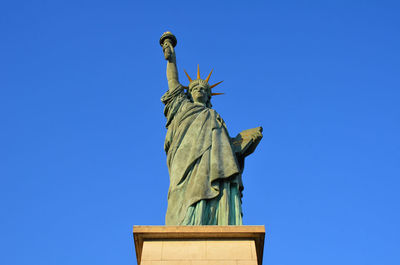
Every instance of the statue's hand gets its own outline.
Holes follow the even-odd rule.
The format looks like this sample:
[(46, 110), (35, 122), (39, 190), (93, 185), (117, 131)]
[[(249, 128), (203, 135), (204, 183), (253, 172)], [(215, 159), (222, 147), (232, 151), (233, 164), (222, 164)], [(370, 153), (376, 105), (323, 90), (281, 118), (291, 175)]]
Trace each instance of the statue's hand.
[(175, 53), (174, 48), (172, 44), (169, 40), (165, 40), (163, 46), (163, 50), (165, 59), (171, 62), (175, 60)]

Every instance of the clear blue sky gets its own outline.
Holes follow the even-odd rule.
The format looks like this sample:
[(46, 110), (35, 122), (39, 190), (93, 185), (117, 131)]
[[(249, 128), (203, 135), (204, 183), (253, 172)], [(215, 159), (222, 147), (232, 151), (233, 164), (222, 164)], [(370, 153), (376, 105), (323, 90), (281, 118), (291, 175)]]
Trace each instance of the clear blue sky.
[(211, 82), (226, 80), (214, 91), (227, 93), (213, 99), (214, 108), (222, 115), (232, 136), (242, 130), (263, 125), (264, 138), (255, 153), (247, 159), (244, 175), (244, 223), (248, 225), (265, 225), (267, 232), (264, 261), (266, 265), (363, 265), (400, 264), (400, 5), (398, 1), (319, 1), (266, 1), (1, 1), (0, 12), (0, 263), (5, 265), (136, 264), (131, 230), (133, 225), (164, 225), (169, 180), (163, 144), (166, 131), (161, 96), (166, 90), (165, 61), (158, 40), (163, 31), (170, 30), (178, 37), (177, 56), (181, 83), (187, 84), (183, 69), (194, 75), (199, 63), (204, 76), (214, 67)]

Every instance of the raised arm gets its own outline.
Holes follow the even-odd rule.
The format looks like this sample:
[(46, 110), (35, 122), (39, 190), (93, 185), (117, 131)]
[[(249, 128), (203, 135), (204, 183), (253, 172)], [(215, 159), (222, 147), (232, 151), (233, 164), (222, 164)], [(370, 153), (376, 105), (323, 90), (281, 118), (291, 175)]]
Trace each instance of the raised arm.
[(168, 39), (164, 41), (163, 48), (164, 56), (167, 61), (166, 73), (168, 82), (169, 89), (173, 90), (172, 89), (176, 88), (179, 84), (178, 74), (176, 62), (176, 57), (174, 48), (171, 42)]

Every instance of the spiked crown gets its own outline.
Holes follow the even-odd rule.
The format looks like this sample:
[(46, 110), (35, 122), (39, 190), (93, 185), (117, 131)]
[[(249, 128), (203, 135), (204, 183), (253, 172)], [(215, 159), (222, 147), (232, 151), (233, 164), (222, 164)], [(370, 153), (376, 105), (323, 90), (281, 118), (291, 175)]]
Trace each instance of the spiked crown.
[(208, 83), (209, 80), (213, 71), (212, 69), (206, 79), (201, 79), (199, 66), (198, 64), (197, 71), (197, 79), (194, 79), (194, 81), (184, 69), (184, 71), (189, 81), (189, 83), (188, 90), (190, 91), (193, 86), (197, 84), (200, 84), (206, 86), (210, 91), (211, 96), (225, 94), (223, 93), (212, 93), (211, 90), (213, 88), (223, 82), (224, 81), (217, 82), (217, 83), (210, 86)]

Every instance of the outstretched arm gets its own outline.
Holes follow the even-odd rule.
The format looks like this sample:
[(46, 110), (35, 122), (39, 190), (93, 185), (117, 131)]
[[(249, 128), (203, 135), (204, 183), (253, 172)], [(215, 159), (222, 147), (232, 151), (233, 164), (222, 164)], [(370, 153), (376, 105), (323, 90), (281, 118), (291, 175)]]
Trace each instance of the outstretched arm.
[(167, 61), (167, 65), (166, 72), (168, 83), (169, 89), (171, 90), (177, 87), (179, 84), (178, 74), (176, 62), (176, 57), (173, 45), (171, 43), (169, 40), (165, 40), (164, 44), (163, 45), (163, 50), (165, 58)]

